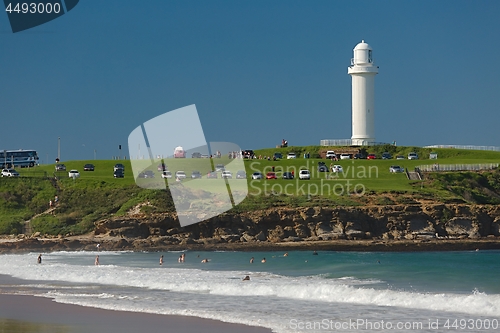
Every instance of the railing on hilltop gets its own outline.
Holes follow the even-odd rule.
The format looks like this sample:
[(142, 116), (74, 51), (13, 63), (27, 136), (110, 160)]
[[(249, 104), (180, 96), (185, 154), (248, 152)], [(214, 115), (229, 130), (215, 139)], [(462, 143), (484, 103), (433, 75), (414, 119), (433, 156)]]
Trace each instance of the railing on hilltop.
[(385, 145), (389, 143), (381, 142), (365, 142), (354, 144), (352, 139), (323, 139), (325, 140), (320, 140), (320, 146), (331, 146), (335, 147), (350, 146), (374, 146)]
[(436, 163), (432, 165), (422, 165), (417, 167), (420, 171), (427, 172), (441, 172), (462, 171), (472, 171), (491, 170), (499, 167), (499, 163), (494, 163), (472, 164), (442, 164)]
[(449, 148), (458, 149), (477, 150), (499, 151), (500, 151), (500, 147), (494, 146), (485, 146), (465, 145), (429, 145), (431, 146), (426, 146), (422, 148)]

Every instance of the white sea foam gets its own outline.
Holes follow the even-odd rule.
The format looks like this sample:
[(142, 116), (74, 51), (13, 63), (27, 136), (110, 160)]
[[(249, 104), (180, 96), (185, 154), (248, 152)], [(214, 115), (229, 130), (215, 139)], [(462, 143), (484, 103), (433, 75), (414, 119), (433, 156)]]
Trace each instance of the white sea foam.
[[(128, 263), (141, 264), (144, 258), (134, 254), (127, 254), (127, 260), (115, 260), (117, 264), (96, 266), (91, 264), (94, 253), (59, 252), (44, 256), (43, 265), (36, 264), (36, 254), (22, 255), (0, 255), (0, 272), (23, 279), (38, 281), (33, 287), (43, 291), (38, 292), (59, 302), (76, 304), (107, 309), (194, 316), (250, 325), (257, 325), (271, 328), (277, 332), (292, 332), (286, 324), (291, 314), (304, 318), (327, 318), (334, 315), (340, 318), (349, 318), (354, 313), (375, 313), (379, 307), (381, 312), (388, 313), (383, 307), (392, 307), (391, 313), (401, 312), (396, 318), (423, 313), (461, 313), (478, 316), (500, 316), (500, 294), (490, 295), (473, 289), (468, 293), (429, 293), (389, 289), (384, 281), (372, 278), (362, 279), (351, 276), (334, 278), (326, 274), (293, 277), (265, 272), (203, 270), (194, 268), (164, 267), (155, 266), (151, 267), (131, 267)], [(251, 275), (251, 281), (241, 281), (244, 275)], [(124, 252), (102, 254), (116, 256)]]

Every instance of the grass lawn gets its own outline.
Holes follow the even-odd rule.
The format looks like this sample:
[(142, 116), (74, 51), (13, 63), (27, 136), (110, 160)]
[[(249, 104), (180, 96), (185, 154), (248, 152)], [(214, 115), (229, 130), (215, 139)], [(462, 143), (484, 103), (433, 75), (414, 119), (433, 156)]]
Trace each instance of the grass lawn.
[[(387, 150), (394, 156), (405, 155), (414, 150), (420, 155), (420, 160), (381, 160), (345, 160), (333, 161), (317, 158), (322, 150), (338, 150), (339, 148), (311, 146), (256, 150), (256, 156), (273, 156), (274, 152), (281, 152), (285, 159), (275, 161), (264, 159), (242, 160), (231, 160), (224, 156), (219, 159), (176, 159), (164, 160), (169, 170), (174, 174), (179, 170), (185, 171), (187, 178), (181, 182), (185, 187), (209, 189), (211, 193), (224, 193), (228, 190), (225, 184), (206, 178), (208, 172), (220, 164), (232, 172), (234, 178), (228, 182), (233, 192), (240, 190), (245, 180), (234, 179), (237, 171), (246, 170), (249, 195), (233, 211), (245, 211), (280, 206), (295, 207), (313, 205), (359, 205), (364, 203), (362, 193), (377, 194), (376, 203), (381, 204), (404, 203), (405, 198), (395, 199), (386, 193), (398, 193), (435, 199), (446, 198), (462, 198), (465, 190), (471, 198), (488, 201), (483, 192), (469, 191), (480, 183), (497, 193), (498, 175), (490, 175), (483, 179), (475, 173), (449, 173), (458, 177), (451, 177), (441, 174), (431, 177), (424, 182), (407, 180), (405, 173), (389, 173), (390, 165), (398, 165), (411, 171), (418, 166), (428, 164), (472, 164), (500, 162), (500, 152), (450, 149), (425, 149), (414, 147), (375, 147), (366, 151), (379, 155)], [(175, 184), (175, 177), (169, 180), (163, 179), (158, 168), (162, 161), (98, 160), (64, 161), (66, 171), (55, 172), (55, 165), (42, 165), (32, 168), (16, 169), (21, 175), (19, 179), (0, 178), (0, 233), (10, 233), (21, 229), (21, 222), (48, 208), (48, 201), (58, 194), (61, 200), (57, 216), (46, 216), (34, 221), (34, 225), (41, 231), (49, 233), (82, 232), (90, 230), (96, 220), (114, 215), (126, 214), (129, 209), (140, 203), (147, 202), (151, 204), (140, 209), (145, 212), (174, 211), (170, 190), (166, 191), (168, 183)], [(141, 187), (137, 187), (132, 170), (132, 164), (140, 169), (154, 171), (155, 179), (141, 179)], [(342, 165), (343, 173), (318, 172), (318, 162), (325, 162), (328, 168), (331, 164)], [(272, 171), (273, 167), (278, 179), (251, 180), (251, 175), (255, 172), (267, 173)], [(113, 178), (113, 166), (118, 163), (125, 164), (125, 178)], [(311, 180), (298, 180), (298, 174), (300, 169), (308, 169), (311, 173)], [(73, 169), (80, 171), (80, 177), (74, 180), (68, 176), (68, 171)], [(282, 179), (282, 174), (287, 171), (295, 173), (295, 180)], [(190, 179), (193, 170), (200, 171), (204, 179)], [(286, 154), (291, 151), (297, 152), (297, 159), (286, 160)], [(83, 166), (88, 163), (95, 165), (95, 171), (83, 171)], [(438, 160), (428, 160), (430, 151), (438, 153)], [(53, 185), (54, 175), (58, 178), (59, 191)], [(310, 153), (311, 159), (302, 159), (304, 151)]]

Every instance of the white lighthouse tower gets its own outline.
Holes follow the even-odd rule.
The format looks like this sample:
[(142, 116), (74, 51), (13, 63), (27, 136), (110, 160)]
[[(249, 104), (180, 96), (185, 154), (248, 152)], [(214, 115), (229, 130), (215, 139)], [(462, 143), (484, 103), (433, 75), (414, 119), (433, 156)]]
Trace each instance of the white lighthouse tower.
[(352, 145), (369, 145), (375, 142), (374, 121), (374, 79), (376, 74), (378, 74), (378, 67), (374, 65), (372, 55), (372, 50), (370, 46), (362, 40), (354, 49), (354, 57), (351, 61), (351, 66), (348, 67), (348, 73), (352, 78), (352, 138), (351, 136)]

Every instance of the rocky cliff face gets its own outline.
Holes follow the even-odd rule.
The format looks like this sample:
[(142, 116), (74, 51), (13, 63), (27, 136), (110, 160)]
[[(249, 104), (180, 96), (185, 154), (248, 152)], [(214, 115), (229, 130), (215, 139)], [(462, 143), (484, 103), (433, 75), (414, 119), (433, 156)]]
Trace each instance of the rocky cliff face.
[(353, 207), (280, 208), (236, 214), (226, 213), (204, 222), (181, 228), (174, 214), (146, 215), (133, 211), (127, 216), (97, 221), (94, 235), (43, 237), (37, 234), (28, 237), (21, 235), (0, 239), (0, 253), (35, 251), (44, 252), (66, 250), (82, 250), (95, 251), (99, 242), (102, 250), (126, 250), (149, 251), (180, 250), (288, 250), (316, 250), (395, 251), (500, 249), (500, 206), (487, 205), (443, 204), (413, 204), (403, 205)]
[(96, 223), (95, 235), (118, 236), (139, 244), (149, 239), (159, 246), (173, 245), (265, 242), (269, 243), (332, 240), (359, 240), (363, 239), (382, 240), (449, 239), (475, 239), (500, 236), (500, 206), (434, 204), (432, 205), (417, 204), (383, 206), (320, 208), (281, 208), (237, 214), (224, 214), (204, 222), (181, 228), (173, 214), (147, 215), (134, 215), (103, 220)]

